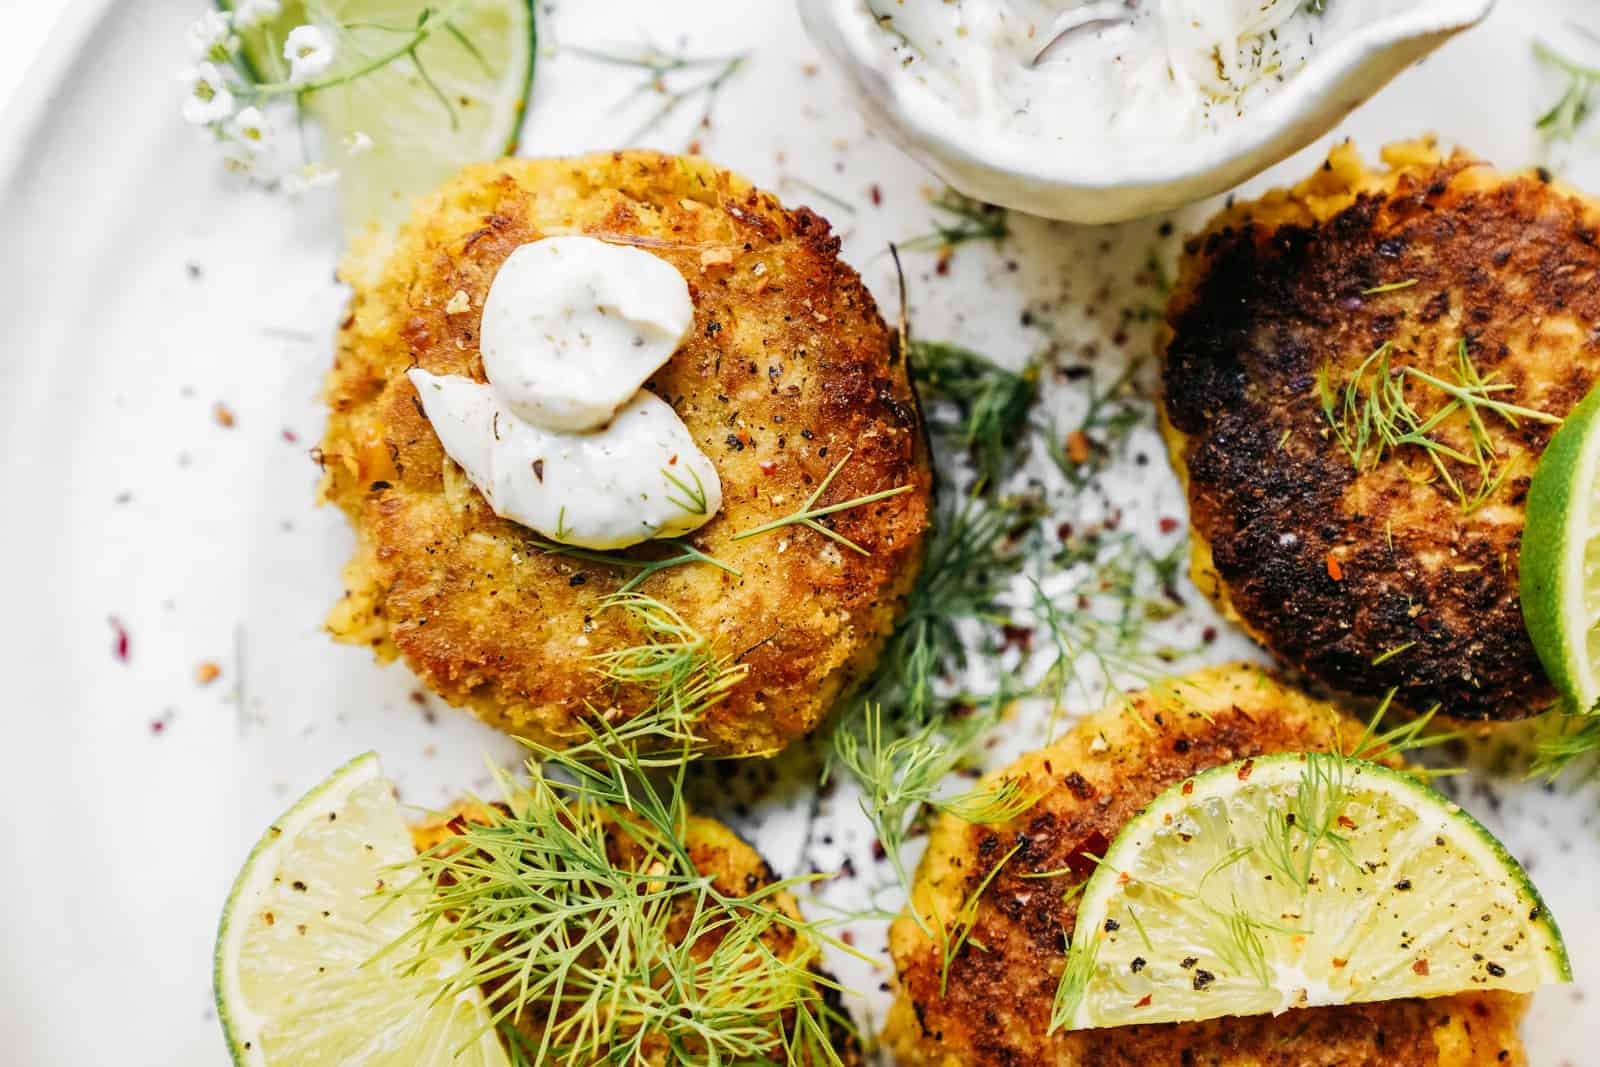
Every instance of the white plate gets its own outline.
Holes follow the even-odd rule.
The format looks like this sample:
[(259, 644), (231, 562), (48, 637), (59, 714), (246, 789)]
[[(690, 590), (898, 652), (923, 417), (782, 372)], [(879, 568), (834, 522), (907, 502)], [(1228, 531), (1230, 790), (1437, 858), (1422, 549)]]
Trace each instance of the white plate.
[[(379, 668), (360, 650), (332, 645), (319, 628), (351, 541), (338, 513), (311, 505), (317, 472), (308, 455), (322, 424), (316, 395), (345, 293), (331, 280), (338, 232), (327, 204), (290, 205), (226, 179), (202, 136), (179, 121), (174, 71), (184, 63), (183, 28), (201, 4), (90, 2), (73, 9), (0, 131), (0, 317), (7, 349), (0, 361), (0, 524), (9, 608), (0, 624), (10, 737), (3, 766), (5, 947), (0, 959), (0, 1058), (19, 1064), (206, 1064), (226, 1058), (212, 1011), (209, 971), (214, 924), (229, 881), (257, 833), (297, 794), (354, 753), (376, 747), (409, 801), (432, 806), (485, 781), (483, 761), (513, 759), (513, 745), (419, 692), (404, 667)], [(752, 52), (702, 130), (685, 114), (647, 140), (674, 149), (694, 135), (710, 156), (833, 218), (846, 252), (889, 309), (895, 298), (884, 242), (928, 230), (930, 179), (864, 127), (805, 39), (789, 4), (563, 3), (543, 27), (546, 46), (523, 150), (540, 155), (614, 146), (639, 124), (641, 110), (615, 111), (630, 74), (561, 53), (559, 43), (636, 49), (647, 40), (695, 54)], [(1090, 231), (1017, 219), (1006, 247), (964, 246), (941, 276), (928, 253), (908, 256), (914, 319), (923, 336), (962, 341), (1016, 362), (1044, 342), (1021, 312), (1055, 320), (1069, 354), (1096, 342), (1105, 374), (1149, 346), (1148, 326), (1120, 322), (1117, 302), (1158, 240), (1155, 220)], [(1403, 77), (1345, 124), (1367, 146), (1432, 128), (1508, 165), (1535, 159), (1531, 122), (1559, 89), (1530, 59), (1529, 35), (1589, 12), (1585, 0), (1522, 0)], [(1593, 793), (1570, 795), (1477, 774), (1462, 795), (1530, 867), (1568, 933), (1581, 983), (1540, 993), (1525, 1031), (1537, 1065), (1593, 1062), (1600, 1022), (1581, 997), (1600, 995), (1600, 835)], [(861, 875), (835, 892), (848, 898), (873, 876), (869, 847), (847, 791), (823, 801), (809, 844), (801, 838), (811, 803), (795, 759), (786, 784), (741, 825), (763, 824), (759, 843), (781, 869), (853, 859)], [(1128, 523), (1148, 531), (1183, 507), (1153, 434), (1143, 428), (1109, 486)], [(881, 1021), (884, 970), (847, 969), (862, 1020)], [(1578, 150), (1566, 176), (1600, 190), (1600, 150)], [(1276, 169), (1280, 182), (1309, 170), (1323, 144)], [(1033, 743), (1036, 723), (1008, 728), (1005, 749)], [(1228, 634), (1204, 658), (1220, 660), (1249, 648)], [(113, 617), (128, 630), (127, 662), (113, 655)], [(194, 680), (203, 660), (223, 667), (211, 686)], [(215, 421), (218, 402), (235, 413), (231, 429)], [(882, 932), (866, 929), (860, 943), (876, 951)], [(1207, 624), (1197, 607), (1187, 630)]]

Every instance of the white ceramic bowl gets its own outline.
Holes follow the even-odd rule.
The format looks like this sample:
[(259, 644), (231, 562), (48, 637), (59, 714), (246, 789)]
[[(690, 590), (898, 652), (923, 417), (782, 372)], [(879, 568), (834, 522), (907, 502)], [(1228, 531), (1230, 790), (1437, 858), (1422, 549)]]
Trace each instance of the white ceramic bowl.
[[(845, 72), (867, 117), (952, 187), (971, 197), (1045, 217), (1088, 223), (1112, 222), (1163, 211), (1231, 188), (1317, 139), (1409, 65), (1487, 15), (1496, 0), (1329, 0), (1318, 42), (1304, 66), (1240, 120), (1173, 145), (1158, 158), (1131, 151), (1125, 166), (1108, 166), (1102, 155), (1091, 167), (1018, 138), (979, 137), (974, 123), (931, 88), (912, 79), (888, 77), (894, 58), (868, 3), (890, 11), (897, 0), (799, 0), (800, 13), (813, 39)], [(904, 3), (948, 3), (952, 0), (899, 0)]]

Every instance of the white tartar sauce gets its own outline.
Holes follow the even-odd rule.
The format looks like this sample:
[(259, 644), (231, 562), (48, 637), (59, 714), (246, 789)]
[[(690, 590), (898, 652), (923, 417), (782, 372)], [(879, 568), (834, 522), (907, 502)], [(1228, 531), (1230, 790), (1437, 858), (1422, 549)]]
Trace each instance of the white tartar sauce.
[(1306, 0), (864, 0), (884, 30), (883, 45), (893, 53), (892, 78), (914, 79), (969, 117), (993, 139), (1081, 153), (1116, 152), (1106, 166), (1126, 167), (1132, 156), (1158, 160), (1178, 139), (1211, 133), (1230, 125), (1306, 63), (1321, 19)]
[(501, 265), (485, 301), (479, 340), (488, 383), (412, 369), (407, 374), (442, 445), (497, 514), (564, 544), (604, 550), (686, 533), (706, 523), (722, 506), (719, 475), (672, 407), (641, 386), (672, 355), (692, 327), (693, 310), (686, 283), (674, 267), (649, 253), (584, 237), (558, 237), (520, 247)]
[(517, 248), (500, 267), (483, 306), (479, 347), (487, 376), (509, 409), (528, 421), (549, 430), (588, 430), (604, 425), (675, 351), (693, 326), (693, 307), (685, 280), (669, 263), (638, 248), (608, 244), (587, 236), (563, 236), (543, 239)]

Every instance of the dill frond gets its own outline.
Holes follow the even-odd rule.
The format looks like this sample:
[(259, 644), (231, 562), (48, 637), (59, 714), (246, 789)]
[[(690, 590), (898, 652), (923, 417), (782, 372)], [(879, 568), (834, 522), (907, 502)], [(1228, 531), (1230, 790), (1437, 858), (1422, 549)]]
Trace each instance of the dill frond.
[(686, 540), (675, 538), (649, 542), (653, 545), (669, 546), (678, 550), (678, 554), (655, 560), (640, 559), (609, 552), (587, 549), (537, 538), (533, 543), (540, 551), (606, 566), (635, 572), (616, 592), (618, 596), (631, 592), (655, 574), (673, 567), (694, 563), (704, 563), (737, 577), (742, 577), (742, 571), (701, 551)]
[[(1087, 408), (1078, 425), (1064, 434), (1054, 424), (1044, 429), (1048, 454), (1074, 490), (1082, 490), (1101, 469), (1117, 444), (1125, 440), (1133, 429), (1151, 417), (1150, 405), (1132, 389), (1143, 361), (1133, 360), (1105, 389), (1096, 389), (1092, 373), (1088, 380)], [(1081, 441), (1081, 452), (1075, 455), (1070, 444), (1075, 439)]]
[(1047, 1033), (1052, 1033), (1069, 1025), (1084, 997), (1097, 965), (1099, 945), (1098, 936), (1092, 936), (1084, 949), (1074, 948), (1071, 937), (1066, 937), (1066, 961), (1053, 998), (1051, 1017)]
[(966, 348), (949, 343), (914, 341), (910, 347), (909, 367), (913, 380), (933, 398), (945, 401), (956, 416), (951, 418), (937, 406), (929, 408), (927, 422), (930, 430), (944, 435), (972, 456), (981, 483), (996, 486), (1012, 471), (1020, 457), (1028, 435), (1029, 415), (1038, 395), (1038, 364), (1032, 360), (1021, 372), (1011, 371)]
[[(898, 883), (909, 895), (911, 879), (903, 857), (905, 841), (925, 806), (976, 824), (1006, 824), (1030, 808), (1036, 798), (1025, 794), (1019, 783), (1007, 780), (996, 785), (981, 785), (954, 795), (939, 795), (940, 785), (970, 758), (974, 743), (998, 712), (978, 713), (952, 724), (930, 722), (911, 732), (895, 735), (895, 724), (885, 725), (882, 705), (868, 704), (835, 729), (832, 739), (832, 758), (852, 775), (862, 790), (860, 805), (896, 875)], [(927, 928), (913, 910), (919, 924)]]
[(638, 591), (610, 595), (602, 601), (602, 610), (624, 612), (643, 638), (639, 643), (591, 655), (593, 668), (604, 680), (644, 706), (619, 724), (612, 724), (614, 716), (591, 709), (594, 718), (605, 727), (571, 752), (586, 752), (601, 739), (640, 753), (653, 765), (670, 764), (697, 753), (701, 743), (695, 727), (710, 708), (721, 702), (746, 675), (748, 667), (716, 653), (708, 642), (671, 607)]
[[(1548, 142), (1571, 141), (1591, 114), (1591, 97), (1600, 80), (1600, 68), (1579, 63), (1563, 55), (1542, 41), (1534, 41), (1533, 51), (1537, 61), (1562, 73), (1567, 79), (1566, 87), (1554, 104), (1537, 119), (1535, 127), (1542, 139)], [(1579, 30), (1583, 35), (1592, 39), (1595, 35)]]
[(693, 57), (670, 53), (651, 47), (630, 55), (567, 45), (564, 51), (607, 65), (636, 69), (641, 72), (640, 79), (628, 93), (618, 101), (613, 110), (620, 111), (642, 98), (655, 94), (664, 97), (661, 103), (623, 143), (635, 144), (654, 131), (680, 108), (696, 100), (702, 103), (701, 113), (695, 124), (696, 128), (709, 126), (716, 99), (725, 84), (740, 71), (749, 58), (749, 53), (711, 57)]
[(1585, 765), (1584, 779), (1600, 776), (1600, 764), (1596, 764), (1596, 757), (1600, 752), (1600, 716), (1590, 712), (1579, 714), (1557, 712), (1555, 719), (1557, 726), (1551, 733), (1539, 740), (1530, 776), (1552, 781), (1561, 776), (1574, 766)]
[[(1305, 753), (1305, 765), (1286, 811), (1272, 813), (1258, 847), (1265, 861), (1302, 891), (1307, 890), (1319, 848), (1323, 846), (1357, 870), (1347, 839), (1338, 830), (1349, 796), (1347, 784), (1351, 759), (1381, 759), (1440, 745), (1463, 736), (1460, 731), (1428, 733), (1438, 707), (1386, 730), (1381, 727), (1397, 692), (1392, 689), (1383, 698), (1354, 744), (1346, 748), (1336, 728), (1332, 750)], [(1426, 777), (1449, 772), (1420, 769), (1414, 773)]]
[(847, 453), (818, 484), (811, 494), (795, 512), (783, 518), (734, 534), (731, 541), (739, 541), (791, 525), (806, 527), (862, 555), (870, 555), (868, 551), (818, 520), (831, 515), (893, 497), (910, 491), (912, 487), (907, 485), (868, 494), (845, 501), (820, 507), (815, 505), (854, 453)]
[(395, 879), (392, 894), (414, 897), (417, 925), (386, 951), (404, 953), (416, 968), (430, 968), (441, 956), (461, 952), (466, 964), (441, 978), (441, 999), (482, 988), (499, 1032), (518, 1031), (508, 1043), (515, 1061), (544, 1064), (645, 1063), (670, 1055), (678, 1062), (840, 1064), (830, 1036), (845, 1021), (824, 1002), (830, 982), (815, 971), (823, 947), (853, 951), (799, 914), (788, 894), (814, 877), (727, 888), (697, 862), (682, 786), (683, 766), (664, 778), (600, 728), (592, 744), (564, 752), (535, 745), (526, 785), (500, 775), (503, 800), (479, 821), (456, 820), (453, 835), (404, 866), (418, 877)]
[[(1464, 514), (1472, 513), (1496, 493), (1512, 472), (1512, 464), (1500, 461), (1485, 420), (1486, 413), (1499, 417), (1515, 430), (1523, 419), (1559, 425), (1560, 417), (1498, 399), (1496, 395), (1514, 389), (1513, 384), (1482, 375), (1472, 360), (1464, 339), (1458, 342), (1452, 382), (1410, 366), (1392, 367), (1393, 345), (1387, 341), (1361, 362), (1353, 376), (1340, 387), (1334, 384), (1326, 364), (1316, 370), (1316, 392), (1326, 423), (1359, 472), (1373, 468), (1407, 446), (1423, 451), (1435, 475), (1456, 496)], [(1412, 403), (1406, 384), (1413, 379), (1444, 395), (1448, 401), (1425, 418)], [(1469, 437), (1468, 452), (1444, 443), (1435, 434), (1458, 413), (1464, 416)], [(1446, 460), (1477, 473), (1476, 483), (1470, 490), (1450, 469)]]
[(1010, 237), (1009, 214), (1006, 208), (985, 203), (966, 196), (947, 186), (931, 203), (942, 218), (934, 217), (932, 231), (897, 244), (903, 250), (912, 251), (936, 249), (943, 251), (974, 241), (990, 241), (997, 244)]
[(941, 930), (942, 960), (940, 983), (940, 998), (946, 994), (950, 967), (965, 945), (969, 942), (987, 952), (986, 947), (971, 938), (976, 921), (978, 907), (984, 893), (1003, 868), (1023, 846), (1024, 842), (1019, 840), (988, 872), (966, 899), (956, 917), (954, 924)]

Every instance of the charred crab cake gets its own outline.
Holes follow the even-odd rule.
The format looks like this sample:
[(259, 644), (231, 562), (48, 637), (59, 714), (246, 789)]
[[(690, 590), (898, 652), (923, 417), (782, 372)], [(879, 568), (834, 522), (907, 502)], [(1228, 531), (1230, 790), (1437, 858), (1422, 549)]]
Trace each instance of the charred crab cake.
[[(942, 930), (961, 913), (969, 935), (942, 980), (943, 948), (905, 913), (889, 932), (898, 985), (884, 1036), (904, 1067), (1011, 1067), (1025, 1063), (1063, 1067), (1493, 1067), (1528, 1063), (1516, 1028), (1528, 999), (1512, 994), (1487, 992), (1295, 1010), (1280, 1014), (1049, 1033), (1052, 1008), (1077, 914), (1076, 884), (1085, 881), (1123, 825), (1169, 787), (1210, 767), (1275, 752), (1328, 749), (1340, 729), (1346, 746), (1355, 743), (1360, 725), (1253, 668), (1235, 665), (1196, 672), (1086, 718), (1056, 744), (1028, 755), (996, 775), (1020, 781), (1036, 804), (1006, 828), (973, 825), (947, 815), (936, 820), (911, 898), (929, 929)], [(977, 892), (976, 912), (963, 912)]]
[(1186, 245), (1180, 277), (1167, 309), (1164, 378), (1166, 428), (1173, 461), (1188, 485), (1197, 584), (1282, 660), (1339, 690), (1374, 698), (1396, 688), (1402, 704), (1475, 721), (1517, 719), (1547, 708), (1555, 697), (1524, 628), (1518, 596), (1519, 552), (1529, 480), (1558, 421), (1582, 399), (1600, 371), (1600, 213), (1595, 204), (1540, 173), (1504, 174), (1459, 151), (1443, 158), (1430, 142), (1391, 146), (1385, 172), (1367, 170), (1350, 144), (1335, 149), (1320, 171), (1295, 187), (1231, 206)]
[[(807, 209), (785, 210), (774, 197), (702, 160), (638, 151), (556, 160), (511, 160), (473, 166), (422, 201), (398, 234), (357, 249), (341, 270), (354, 291), (325, 390), (330, 419), (321, 447), (324, 497), (344, 510), (357, 533), (356, 551), (328, 625), (338, 640), (370, 646), (382, 660), (402, 657), (431, 689), (508, 732), (559, 745), (582, 733), (586, 716), (616, 721), (639, 710), (642, 698), (597, 674), (597, 657), (645, 642), (636, 616), (608, 607), (607, 598), (642, 573), (638, 564), (684, 554), (681, 547), (650, 541), (616, 553), (633, 564), (555, 550), (531, 529), (500, 518), (443, 449), (406, 371), (485, 379), (478, 338), (485, 299), (497, 271), (515, 249), (548, 236), (582, 235), (648, 252), (674, 267), (687, 283), (694, 319), (685, 340), (643, 387), (670, 406), (722, 481), (723, 507), (686, 540), (722, 567), (696, 561), (650, 572), (632, 589), (671, 610), (711, 654), (743, 675), (699, 723), (698, 733), (724, 755), (773, 751), (813, 728), (844, 689), (870, 669), (919, 566), (931, 475), (914, 396), (895, 340), (856, 273), (840, 261), (827, 223)], [(816, 509), (905, 486), (900, 493), (819, 520), (855, 548), (799, 524), (736, 540), (735, 536), (799, 511), (826, 479)]]

